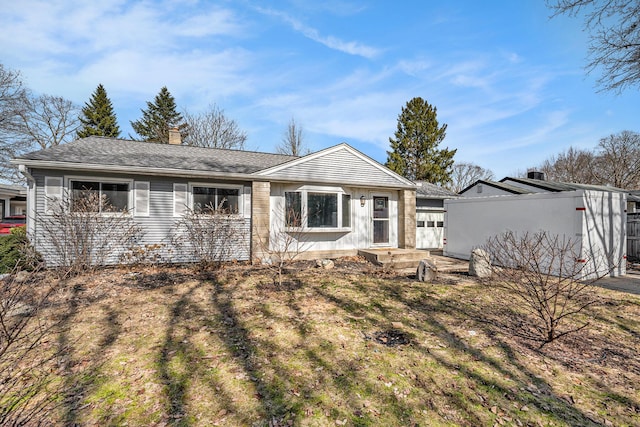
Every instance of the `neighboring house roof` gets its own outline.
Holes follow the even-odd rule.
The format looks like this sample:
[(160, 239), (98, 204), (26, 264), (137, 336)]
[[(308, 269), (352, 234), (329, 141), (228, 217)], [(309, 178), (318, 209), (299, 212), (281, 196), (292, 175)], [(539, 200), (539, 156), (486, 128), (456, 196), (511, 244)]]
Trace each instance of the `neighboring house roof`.
[(67, 169), (74, 166), (84, 169), (98, 169), (103, 171), (138, 172), (158, 171), (168, 175), (173, 171), (181, 171), (247, 175), (296, 159), (296, 156), (225, 149), (208, 148), (135, 141), (101, 137), (88, 137), (51, 148), (24, 154), (12, 162), (29, 166), (51, 168), (59, 166)]
[(492, 181), (486, 180), (478, 180), (464, 189), (457, 193), (461, 195), (477, 185), (481, 184), (496, 188), (507, 192), (513, 194), (529, 194), (534, 192), (523, 188), (511, 185), (501, 182)]
[(510, 181), (527, 185), (544, 190), (552, 192), (583, 190), (608, 191), (624, 193), (631, 193), (627, 190), (611, 186), (597, 185), (574, 183), (548, 181), (528, 178), (518, 178), (506, 177), (499, 181), (501, 182)]
[(15, 196), (26, 196), (27, 192), (27, 188), (23, 186), (18, 185), (4, 184), (0, 184), (0, 194), (6, 195), (14, 197)]
[(434, 184), (428, 182), (422, 181), (414, 181), (417, 186), (416, 191), (416, 197), (422, 199), (447, 199), (460, 197), (456, 193), (444, 188)]
[(640, 190), (633, 190), (635, 191), (630, 191), (628, 196), (627, 199), (629, 201), (640, 202)]

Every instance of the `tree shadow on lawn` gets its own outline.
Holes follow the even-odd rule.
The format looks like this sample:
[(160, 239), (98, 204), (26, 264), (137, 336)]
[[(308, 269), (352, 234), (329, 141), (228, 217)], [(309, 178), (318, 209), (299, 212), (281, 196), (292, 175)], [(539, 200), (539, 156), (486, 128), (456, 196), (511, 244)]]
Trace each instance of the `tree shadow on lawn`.
[[(497, 406), (499, 418), (501, 409), (514, 418), (527, 415), (520, 408), (528, 410), (533, 407), (550, 419), (572, 425), (599, 425), (599, 423), (564, 399), (551, 391), (551, 386), (519, 362), (510, 344), (493, 336), (493, 340), (503, 356), (499, 358), (471, 345), (460, 337), (438, 318), (444, 313), (452, 319), (472, 319), (474, 315), (482, 316), (483, 307), (472, 310), (455, 299), (444, 298), (433, 293), (428, 284), (389, 283), (388, 281), (377, 282), (378, 291), (372, 291), (372, 287), (361, 284), (356, 284), (371, 300), (364, 303), (317, 288), (318, 295), (331, 301), (343, 308), (346, 314), (357, 308), (360, 312), (366, 311), (367, 307), (384, 305), (384, 300), (399, 302), (406, 308), (406, 312), (420, 313), (415, 322), (425, 326), (406, 328), (417, 335), (428, 332), (449, 345), (455, 352), (457, 361), (450, 360), (445, 351), (438, 351), (415, 342), (412, 347), (451, 372), (458, 372), (465, 378), (473, 380), (474, 394), (483, 393), (488, 396), (504, 396), (489, 404), (484, 401), (473, 402), (473, 392), (463, 397), (459, 391), (451, 390), (449, 385), (423, 379), (415, 384), (419, 387), (427, 386), (440, 388), (439, 393), (449, 396), (449, 404), (453, 404), (463, 414), (462, 418), (472, 425), (484, 424), (488, 420), (479, 418), (478, 411), (478, 404), (491, 407)], [(367, 320), (372, 325), (395, 321), (402, 308), (390, 309), (379, 309), (376, 315), (366, 315)], [(420, 298), (407, 297), (407, 290), (416, 286), (424, 288)], [(483, 371), (496, 372), (500, 378), (483, 373)], [(529, 390), (533, 384), (533, 392)]]
[[(601, 395), (607, 395), (610, 399), (629, 408), (631, 413), (635, 407), (636, 416), (630, 415), (629, 419), (633, 420), (638, 414), (638, 403), (632, 398), (612, 391), (610, 387), (598, 379), (591, 361), (580, 357), (574, 358), (572, 363), (566, 363), (569, 359), (588, 349), (589, 345), (583, 342), (587, 335), (587, 332), (567, 336), (540, 349), (533, 343), (517, 339), (513, 343), (500, 338), (501, 334), (497, 334), (495, 328), (490, 327), (487, 331), (512, 367), (509, 373), (499, 366), (500, 362), (494, 358), (482, 359), (512, 380), (522, 379), (518, 387), (524, 394), (523, 403), (531, 402), (529, 406), (537, 406), (541, 412), (546, 412), (555, 419), (573, 425), (599, 425), (608, 423), (602, 416), (592, 412), (584, 412), (576, 407), (571, 396), (559, 395), (552, 392), (552, 386), (521, 363), (520, 351), (529, 352), (544, 363), (548, 360), (556, 362), (570, 372), (577, 372), (587, 379), (592, 378), (591, 386)], [(443, 313), (473, 320), (479, 326), (485, 322), (490, 308), (482, 305), (461, 304), (454, 298), (441, 300), (439, 304), (423, 303), (425, 312)], [(463, 342), (474, 358), (478, 357), (479, 349), (472, 348)], [(633, 355), (637, 346), (633, 345), (624, 352)], [(607, 403), (603, 400), (599, 405), (606, 410)], [(628, 366), (635, 365), (637, 371), (637, 362)], [(609, 342), (608, 345), (620, 345)], [(439, 322), (434, 318), (434, 325)], [(445, 326), (439, 328), (444, 332)], [(608, 339), (600, 337), (605, 341)]]
[[(301, 417), (318, 416), (316, 409), (329, 408), (323, 415), (340, 421), (343, 417), (355, 425), (374, 425), (380, 412), (388, 412), (398, 423), (424, 419), (424, 408), (439, 414), (445, 420), (452, 420), (469, 425), (482, 425), (494, 419), (526, 418), (530, 408), (545, 418), (574, 425), (598, 425), (595, 421), (562, 398), (550, 392), (552, 387), (521, 364), (508, 343), (494, 338), (495, 346), (503, 356), (494, 356), (469, 344), (436, 317), (443, 312), (453, 318), (467, 318), (469, 312), (454, 300), (427, 295), (427, 299), (408, 298), (405, 294), (407, 283), (391, 284), (384, 281), (376, 282), (377, 292), (361, 283), (353, 285), (360, 291), (356, 299), (338, 288), (312, 285), (292, 288), (274, 289), (280, 300), (288, 309), (290, 313), (275, 313), (268, 303), (257, 303), (252, 309), (259, 310), (265, 319), (271, 319), (294, 332), (298, 341), (292, 349), (284, 349), (271, 337), (259, 337), (236, 306), (236, 302), (242, 298), (237, 287), (216, 281), (212, 302), (225, 326), (222, 336), (226, 347), (254, 384), (262, 415), (273, 424), (284, 425)], [(434, 362), (452, 375), (448, 380), (416, 374), (411, 380), (411, 387), (421, 389), (422, 394), (435, 397), (419, 405), (398, 397), (396, 390), (387, 389), (373, 379), (362, 356), (350, 355), (331, 341), (310, 343), (309, 336), (317, 334), (317, 324), (308, 318), (299, 304), (301, 292), (310, 292), (312, 299), (322, 300), (337, 309), (336, 329), (356, 321), (370, 328), (385, 328), (406, 310), (415, 313), (423, 326), (409, 332), (416, 336), (431, 334), (449, 345), (455, 357), (415, 342), (405, 350), (418, 352), (423, 360)], [(297, 378), (296, 367), (287, 364), (278, 352), (291, 351), (298, 362), (313, 367), (315, 371), (303, 379)], [(363, 332), (363, 352), (396, 352), (390, 358), (403, 358), (403, 349), (377, 348), (366, 340)], [(363, 412), (367, 399), (361, 396), (368, 396), (375, 400), (378, 409)], [(271, 358), (267, 369), (254, 362), (263, 357)], [(328, 406), (327, 398), (334, 399)], [(387, 378), (377, 379), (385, 383)]]
[[(190, 284), (170, 279), (162, 290), (172, 297), (160, 347), (155, 357), (157, 375), (164, 388), (162, 421), (174, 425), (196, 425), (198, 420), (229, 425), (298, 425), (305, 418), (321, 424), (380, 425), (380, 420), (405, 425), (422, 424), (431, 417), (464, 425), (484, 425), (509, 418), (538, 419), (573, 425), (598, 425), (591, 418), (562, 397), (551, 392), (551, 386), (520, 363), (511, 344), (492, 335), (490, 347), (472, 345), (457, 332), (454, 324), (444, 319), (471, 319), (482, 314), (483, 308), (459, 302), (455, 296), (443, 296), (431, 285), (404, 280), (396, 282), (359, 276), (323, 273), (311, 279), (303, 274), (293, 277), (295, 286), (253, 285), (241, 286), (246, 277), (226, 273), (202, 277)], [(78, 423), (79, 406), (90, 389), (98, 384), (105, 353), (122, 332), (118, 311), (104, 305), (101, 312), (104, 334), (87, 358), (96, 362), (78, 372), (73, 366), (84, 362), (77, 357), (68, 361), (69, 391), (66, 397), (66, 425)], [(366, 339), (371, 329), (387, 329), (391, 323), (401, 321), (412, 340), (410, 345), (389, 348)], [(65, 319), (69, 325), (78, 320), (78, 299), (82, 297), (79, 288), (69, 304)], [(373, 371), (373, 367), (396, 365), (406, 368), (392, 379)], [(72, 336), (62, 334), (59, 343), (61, 349), (75, 346)], [(160, 287), (157, 280), (143, 279), (143, 292)], [(447, 345), (441, 350), (426, 342), (432, 338)], [(116, 424), (126, 419), (112, 418), (103, 421)], [(350, 285), (342, 287), (334, 280), (350, 281)], [(101, 410), (110, 411), (106, 403), (101, 402)], [(403, 395), (403, 383), (411, 393)]]
[[(393, 393), (363, 374), (362, 361), (340, 355), (340, 350), (331, 341), (309, 343), (310, 334), (315, 328), (297, 304), (297, 289), (280, 289), (275, 296), (270, 291), (255, 289), (256, 293), (253, 297), (242, 293), (247, 291), (228, 281), (211, 280), (187, 290), (172, 307), (172, 314), (167, 326), (166, 337), (158, 358), (159, 374), (166, 387), (168, 401), (166, 409), (171, 424), (188, 426), (194, 421), (192, 384), (206, 378), (209, 391), (218, 395), (218, 400), (226, 403), (221, 423), (252, 425), (262, 422), (271, 426), (295, 425), (301, 417), (313, 417), (334, 423), (349, 420), (356, 425), (376, 425), (375, 416), (364, 412), (361, 399), (357, 397), (359, 392), (369, 395), (384, 394), (386, 399), (395, 402), (392, 406), (398, 420), (411, 418), (414, 408), (399, 401)], [(248, 394), (254, 409), (252, 414), (242, 413), (246, 408), (233, 404), (238, 392), (236, 381), (225, 381), (214, 378), (207, 373), (206, 361), (197, 359), (197, 351), (191, 342), (185, 321), (194, 329), (207, 325), (222, 343), (230, 357), (224, 364), (237, 366), (242, 370), (239, 383)], [(198, 290), (211, 285), (210, 306), (198, 305), (192, 297)], [(279, 341), (288, 339), (284, 334), (271, 334), (264, 322), (275, 322), (277, 328), (286, 329), (295, 342), (291, 345)], [(284, 307), (290, 310), (287, 314), (273, 313), (269, 307), (269, 297), (263, 298), (262, 291), (271, 293), (272, 302), (282, 301)], [(177, 370), (175, 366), (176, 358), (180, 358), (185, 370)], [(247, 298), (253, 298), (249, 305), (245, 305)], [(208, 316), (210, 321), (197, 320)], [(332, 391), (326, 395), (327, 387)]]
[[(257, 419), (265, 419), (273, 425), (285, 425), (296, 410), (284, 385), (284, 381), (268, 381), (260, 367), (259, 358), (276, 350), (269, 341), (259, 341), (254, 338), (245, 323), (250, 322), (237, 310), (234, 300), (243, 297), (235, 294), (235, 289), (218, 281), (214, 275), (208, 274), (205, 279), (187, 290), (172, 307), (162, 347), (158, 359), (158, 372), (167, 394), (166, 411), (169, 424), (187, 426), (197, 423), (194, 405), (193, 387), (197, 382), (211, 395), (215, 396), (218, 406), (216, 413), (203, 414), (209, 422), (215, 419), (225, 425), (254, 425)], [(193, 341), (193, 331), (205, 328), (223, 346), (223, 351), (213, 355), (213, 359), (218, 359), (216, 366), (211, 366), (210, 355), (202, 354), (203, 348)], [(209, 294), (209, 300), (202, 300), (194, 295), (201, 290)], [(239, 393), (245, 393), (247, 402), (236, 403)], [(215, 372), (218, 364), (224, 365), (225, 372)], [(246, 405), (252, 406), (254, 410), (247, 410)]]
[(86, 321), (78, 315), (82, 308), (88, 304), (97, 302), (100, 298), (86, 298), (83, 292), (84, 288), (78, 284), (70, 286), (66, 304), (60, 318), (60, 330), (57, 341), (57, 350), (61, 357), (59, 362), (62, 369), (63, 382), (62, 389), (62, 418), (65, 425), (77, 425), (87, 396), (92, 389), (100, 383), (98, 378), (107, 359), (107, 349), (111, 347), (121, 333), (121, 325), (119, 319), (119, 312), (106, 305), (101, 306), (105, 314), (102, 320), (103, 329), (100, 331), (103, 335), (93, 350), (88, 350), (85, 345), (95, 337), (72, 337), (72, 330), (76, 322)]
[[(127, 421), (126, 408), (118, 401), (127, 391), (127, 382), (123, 385), (117, 384), (118, 379), (110, 376), (106, 369), (113, 355), (109, 351), (123, 334), (122, 324), (129, 315), (117, 301), (113, 303), (117, 308), (104, 302), (113, 296), (108, 291), (120, 288), (132, 288), (142, 292), (161, 289), (166, 293), (172, 293), (175, 285), (193, 279), (194, 275), (188, 273), (162, 270), (156, 273), (148, 274), (133, 272), (122, 274), (117, 270), (105, 269), (61, 281), (61, 294), (51, 306), (59, 312), (60, 331), (57, 340), (57, 350), (62, 356), (60, 362), (62, 373), (62, 420), (65, 425), (78, 425), (89, 407), (95, 409), (93, 416), (103, 425), (119, 425)], [(87, 319), (87, 315), (94, 316), (100, 326), (87, 330), (81, 336), (74, 332), (75, 328), (93, 324), (94, 319)], [(118, 354), (125, 363), (128, 355)]]

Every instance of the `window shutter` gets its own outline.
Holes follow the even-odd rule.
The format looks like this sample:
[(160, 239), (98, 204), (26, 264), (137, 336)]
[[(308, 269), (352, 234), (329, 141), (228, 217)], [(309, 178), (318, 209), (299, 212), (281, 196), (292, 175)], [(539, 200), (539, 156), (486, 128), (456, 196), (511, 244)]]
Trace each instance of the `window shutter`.
[(59, 177), (45, 177), (45, 184), (44, 188), (45, 200), (44, 199), (45, 213), (47, 214), (51, 214), (53, 210), (54, 205), (62, 200), (63, 190), (63, 178)]
[(187, 207), (187, 191), (188, 187), (187, 184), (177, 184), (173, 183), (173, 198), (174, 212), (174, 216), (179, 216), (184, 214)]
[(134, 185), (135, 187), (135, 216), (149, 216), (149, 209), (150, 187), (150, 182), (136, 181)]

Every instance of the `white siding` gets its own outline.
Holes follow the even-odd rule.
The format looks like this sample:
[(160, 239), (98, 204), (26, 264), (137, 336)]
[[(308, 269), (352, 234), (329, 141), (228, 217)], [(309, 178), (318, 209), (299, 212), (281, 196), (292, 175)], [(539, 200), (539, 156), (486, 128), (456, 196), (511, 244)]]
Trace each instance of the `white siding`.
[[(179, 189), (185, 189), (183, 207), (188, 199), (186, 192), (188, 181), (177, 182), (169, 178), (145, 176), (127, 176), (113, 174), (104, 176), (108, 178), (119, 179), (136, 179), (130, 191), (144, 190), (144, 184), (148, 184), (148, 198), (147, 203), (148, 215), (144, 216), (137, 215), (133, 216), (134, 221), (143, 229), (143, 235), (139, 245), (158, 245), (157, 252), (164, 262), (186, 262), (193, 261), (179, 254), (171, 243), (171, 236), (176, 224), (180, 217), (174, 216), (174, 208), (176, 204), (174, 197), (174, 184), (177, 184)], [(38, 215), (42, 215), (45, 208), (45, 176), (50, 178), (55, 177), (64, 183), (64, 174), (60, 171), (33, 170), (32, 174), (36, 181), (36, 193), (35, 208)], [(232, 258), (239, 260), (249, 260), (250, 224), (250, 217), (237, 217), (237, 222), (242, 240), (237, 243), (237, 250)], [(35, 242), (39, 249), (46, 253), (51, 253), (53, 248), (45, 248), (38, 235), (37, 221), (34, 221), (34, 230)], [(241, 192), (245, 207), (250, 206), (246, 199), (250, 198), (250, 183), (239, 183), (246, 188)], [(56, 264), (52, 258), (46, 261), (51, 265)], [(145, 198), (132, 197), (138, 203)], [(211, 181), (212, 185), (220, 181)], [(249, 191), (245, 190), (249, 185)]]
[(280, 178), (290, 179), (294, 181), (347, 183), (352, 184), (370, 186), (393, 186), (404, 185), (397, 178), (381, 169), (382, 165), (378, 167), (366, 161), (348, 150), (343, 148), (292, 166), (277, 171), (271, 174)]
[[(305, 189), (312, 191), (320, 189), (330, 192), (332, 187), (337, 191), (343, 191), (351, 196), (351, 226), (348, 230), (336, 231), (317, 231), (311, 230), (297, 235), (300, 239), (299, 245), (305, 251), (338, 251), (345, 250), (366, 249), (373, 246), (372, 206), (372, 196), (377, 195), (389, 197), (389, 210), (390, 214), (389, 225), (389, 244), (383, 246), (392, 247), (398, 247), (398, 191), (380, 191), (369, 188), (300, 186), (280, 184), (271, 184), (271, 216), (270, 220), (271, 242), (278, 241), (276, 234), (284, 231), (284, 192)], [(361, 206), (360, 197), (364, 195), (364, 206)]]

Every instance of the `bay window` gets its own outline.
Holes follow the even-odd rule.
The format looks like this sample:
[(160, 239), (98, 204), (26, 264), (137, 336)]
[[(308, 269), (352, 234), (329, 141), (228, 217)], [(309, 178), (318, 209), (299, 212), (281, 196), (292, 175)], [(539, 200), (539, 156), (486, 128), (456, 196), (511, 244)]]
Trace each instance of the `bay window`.
[(346, 229), (351, 227), (351, 195), (340, 192), (320, 191), (311, 191), (303, 190), (301, 191), (291, 191), (285, 192), (285, 225), (288, 227), (300, 227), (319, 230)]
[(336, 193), (315, 193), (309, 192), (307, 195), (307, 226), (310, 228), (338, 228), (338, 219), (337, 215), (338, 211), (338, 198)]

